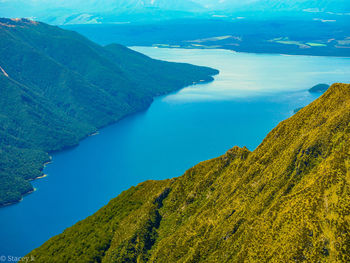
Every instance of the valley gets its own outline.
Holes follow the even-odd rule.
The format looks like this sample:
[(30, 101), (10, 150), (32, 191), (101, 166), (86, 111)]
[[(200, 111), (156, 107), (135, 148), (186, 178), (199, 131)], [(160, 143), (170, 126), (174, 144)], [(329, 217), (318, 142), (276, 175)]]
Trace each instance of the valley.
[(198, 263), (239, 262), (314, 262), (335, 263), (350, 262), (350, 198), (350, 6), (347, 0), (104, 0), (0, 0), (0, 262), (83, 262), (129, 262), (133, 263), (160, 262)]
[(161, 180), (180, 176), (189, 168), (204, 160), (212, 159), (223, 154), (234, 145), (245, 146), (252, 151), (259, 145), (268, 132), (281, 121), (291, 116), (295, 108), (306, 106), (321, 94), (310, 94), (308, 89), (318, 83), (347, 82), (350, 71), (349, 58), (288, 56), (235, 53), (225, 50), (163, 49), (148, 47), (132, 47), (137, 51), (156, 59), (207, 66), (219, 69), (221, 74), (214, 76), (214, 82), (192, 85), (168, 95), (157, 97), (148, 109), (129, 116), (112, 125), (99, 130), (98, 135), (89, 137), (81, 142), (79, 146), (60, 152), (52, 153), (52, 162), (45, 167), (43, 173), (48, 175), (44, 178), (31, 182), (37, 191), (27, 196), (20, 203), (0, 209), (1, 241), (2, 252), (9, 255), (22, 256), (64, 230), (94, 213), (123, 191), (144, 181), (151, 180)]
[(43, 176), (43, 164), (50, 160), (49, 154), (78, 145), (80, 140), (95, 132), (99, 128), (115, 122), (128, 115), (146, 109), (152, 102), (154, 97), (178, 90), (188, 85), (202, 80), (211, 81), (218, 71), (210, 68), (201, 68), (186, 64), (177, 64), (154, 60), (120, 45), (99, 46), (76, 33), (26, 19), (10, 19), (0, 18), (1, 55), (0, 64), (2, 68), (0, 76), (0, 87), (2, 96), (0, 102), (0, 133), (1, 137), (0, 180), (0, 207), (21, 201), (24, 195), (35, 190), (29, 181)]
[(219, 157), (202, 162), (185, 172), (183, 176), (165, 180), (149, 180), (125, 191), (93, 215), (67, 229), (61, 234), (51, 239), (28, 255), (39, 262), (60, 262), (64, 261), (97, 262), (244, 262), (279, 262), (283, 261), (330, 262), (345, 262), (349, 261), (349, 168), (349, 159), (350, 85), (342, 84), (334, 84), (325, 94), (290, 118), (277, 125), (254, 151), (236, 146)]

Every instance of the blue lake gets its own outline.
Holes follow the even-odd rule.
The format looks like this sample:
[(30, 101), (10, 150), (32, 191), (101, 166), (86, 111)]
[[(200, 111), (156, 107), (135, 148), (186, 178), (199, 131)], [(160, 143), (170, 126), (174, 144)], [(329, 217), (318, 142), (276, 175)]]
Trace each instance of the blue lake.
[(184, 171), (201, 161), (219, 156), (234, 146), (247, 146), (250, 150), (254, 150), (270, 130), (283, 120), (291, 116), (294, 109), (306, 105), (315, 99), (318, 95), (312, 95), (305, 90), (319, 83), (350, 82), (350, 58), (342, 58), (272, 55), (245, 54), (224, 50), (203, 50), (159, 49), (148, 47), (134, 47), (134, 49), (156, 58), (172, 61), (186, 62), (214, 67), (221, 71), (213, 83), (191, 86), (172, 94), (157, 98), (148, 110), (132, 115), (100, 131), (99, 135), (86, 138), (78, 147), (53, 155), (53, 162), (44, 169), (48, 177), (32, 182), (38, 191), (27, 196), (18, 204), (0, 209), (0, 255), (22, 256), (71, 225), (95, 212), (122, 191), (145, 180), (170, 178), (182, 175)]

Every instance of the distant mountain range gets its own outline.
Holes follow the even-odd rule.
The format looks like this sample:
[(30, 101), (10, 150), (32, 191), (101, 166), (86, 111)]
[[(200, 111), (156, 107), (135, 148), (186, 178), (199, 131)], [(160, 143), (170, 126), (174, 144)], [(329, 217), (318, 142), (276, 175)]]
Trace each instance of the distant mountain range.
[(211, 75), (219, 73), (209, 68), (159, 61), (150, 58), (120, 45), (114, 44), (103, 47), (92, 42), (77, 33), (25, 19), (6, 19), (0, 18), (0, 169), (0, 206), (20, 201), (23, 195), (34, 190), (29, 181), (42, 176), (43, 163), (50, 161), (48, 153), (77, 145), (81, 139), (94, 132), (100, 127), (110, 124), (129, 114), (145, 109), (152, 103), (153, 97), (176, 90), (200, 80), (212, 80)]
[[(149, 18), (156, 12), (169, 12), (168, 17), (174, 17), (181, 16), (185, 13), (203, 11), (204, 9), (200, 4), (187, 0), (108, 0), (104, 1), (98, 0), (81, 0), (69, 1), (67, 0), (46, 2), (48, 1), (2, 0), (0, 3), (0, 16), (9, 17), (30, 17), (55, 24), (68, 24), (91, 23), (96, 23), (103, 22), (105, 18), (108, 21), (119, 21), (121, 17), (135, 16), (134, 19), (139, 19), (139, 14), (148, 15)], [(21, 5), (20, 9), (16, 8)]]
[(244, 1), (234, 0), (192, 0), (201, 4), (208, 9), (215, 10), (226, 10), (226, 12), (239, 11), (265, 11), (269, 12), (284, 11), (302, 11), (339, 12), (350, 12), (350, 6), (347, 0), (283, 0), (248, 0)]
[(217, 16), (229, 16), (240, 13), (249, 14), (253, 16), (258, 12), (262, 12), (267, 14), (283, 12), (293, 12), (294, 14), (317, 13), (317, 12), (332, 13), (340, 15), (348, 15), (350, 12), (350, 6), (347, 0), (337, 0), (333, 1), (327, 0), (288, 0), (284, 1), (280, 0), (249, 0), (245, 1), (231, 0), (121, 0), (108, 0), (104, 1), (98, 0), (79, 0), (71, 1), (65, 0), (59, 1), (27, 0), (2, 0), (0, 3), (0, 16), (9, 17), (30, 17), (54, 24), (72, 24), (103, 23), (143, 21), (185, 18), (199, 18)]
[(101, 44), (118, 43), (129, 46), (139, 46), (178, 47), (192, 49), (227, 49), (239, 52), (287, 54), (350, 57), (350, 16), (322, 15), (311, 13), (309, 17), (304, 17), (303, 19), (277, 18), (264, 19), (260, 17), (253, 19), (188, 19), (143, 23), (141, 27), (138, 23), (105, 25), (67, 25), (61, 27), (76, 31)]

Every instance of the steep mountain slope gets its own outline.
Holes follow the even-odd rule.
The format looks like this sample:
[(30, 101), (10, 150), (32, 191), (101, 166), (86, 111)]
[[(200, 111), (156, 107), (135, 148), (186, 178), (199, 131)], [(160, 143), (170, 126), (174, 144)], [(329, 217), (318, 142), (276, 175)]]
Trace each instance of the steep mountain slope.
[(200, 80), (212, 80), (211, 75), (218, 74), (216, 70), (184, 64), (180, 64), (157, 61), (119, 45), (100, 46), (73, 32), (24, 19), (0, 19), (0, 90), (1, 94), (0, 103), (0, 206), (20, 200), (22, 195), (33, 190), (28, 181), (42, 175), (42, 163), (49, 161), (48, 152), (58, 150), (75, 145), (84, 137), (93, 132), (98, 128), (116, 121), (128, 114), (144, 109), (149, 106), (155, 96), (176, 90)]
[(350, 262), (350, 256), (350, 91), (350, 85), (342, 84), (334, 84), (325, 94), (271, 131), (257, 149), (252, 152), (245, 148), (234, 147), (221, 157), (201, 163), (186, 172), (182, 177), (163, 181), (147, 181), (124, 192), (95, 214), (73, 226), (29, 254), (38, 262), (303, 262)]

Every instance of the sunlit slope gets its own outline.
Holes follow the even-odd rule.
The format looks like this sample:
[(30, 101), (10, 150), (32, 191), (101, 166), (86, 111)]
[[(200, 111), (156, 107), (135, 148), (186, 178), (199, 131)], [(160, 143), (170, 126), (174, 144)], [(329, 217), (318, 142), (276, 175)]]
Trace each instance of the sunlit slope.
[(152, 102), (154, 96), (164, 94), (201, 80), (212, 80), (211, 75), (218, 74), (216, 70), (184, 64), (178, 64), (154, 60), (120, 45), (115, 44), (108, 47), (102, 47), (71, 31), (24, 19), (8, 19), (0, 18), (0, 136), (0, 206), (19, 201), (23, 194), (34, 190), (28, 181), (42, 175), (42, 164), (49, 160), (47, 153), (75, 145), (84, 137), (101, 127), (116, 121), (128, 114), (147, 108)]
[(342, 84), (334, 84), (325, 94), (271, 131), (254, 153), (245, 148), (234, 147), (221, 157), (201, 163), (186, 172), (182, 177), (163, 181), (148, 181), (124, 192), (95, 214), (53, 238), (31, 253), (38, 262), (222, 262), (350, 262), (350, 237), (349, 233), (350, 207), (350, 85)]

